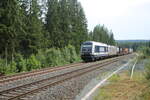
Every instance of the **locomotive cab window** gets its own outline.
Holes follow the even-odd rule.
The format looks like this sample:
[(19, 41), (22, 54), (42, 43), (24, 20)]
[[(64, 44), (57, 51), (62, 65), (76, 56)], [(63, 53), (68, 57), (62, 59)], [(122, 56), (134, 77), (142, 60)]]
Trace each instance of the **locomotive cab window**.
[(87, 53), (91, 53), (92, 51), (92, 43), (91, 43), (86, 42), (82, 44), (82, 52)]
[(82, 52), (92, 52), (92, 45), (83, 45), (82, 50)]

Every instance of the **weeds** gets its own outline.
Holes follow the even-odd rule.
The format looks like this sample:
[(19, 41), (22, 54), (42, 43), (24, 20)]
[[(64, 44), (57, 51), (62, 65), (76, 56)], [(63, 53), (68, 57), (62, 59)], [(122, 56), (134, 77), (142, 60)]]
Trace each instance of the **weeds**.
[(148, 81), (150, 81), (150, 61), (149, 63), (150, 59), (149, 58), (149, 61), (145, 64), (145, 69), (146, 75), (145, 76)]

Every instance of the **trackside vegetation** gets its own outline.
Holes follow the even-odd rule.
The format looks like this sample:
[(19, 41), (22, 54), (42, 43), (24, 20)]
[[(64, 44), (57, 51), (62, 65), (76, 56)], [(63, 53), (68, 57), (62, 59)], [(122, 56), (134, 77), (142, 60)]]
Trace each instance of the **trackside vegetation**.
[(138, 48), (138, 50), (139, 58), (144, 59), (145, 58), (149, 58), (150, 56), (150, 47), (149, 47), (142, 46)]
[(145, 91), (142, 91), (141, 95), (137, 96), (138, 97), (134, 99), (137, 100), (149, 100), (150, 96), (150, 47), (146, 46), (141, 46), (143, 47), (138, 48), (139, 52), (139, 60), (147, 59), (147, 62), (145, 64), (144, 69), (145, 67), (145, 72), (144, 76), (146, 80), (146, 82), (145, 82), (147, 85), (145, 89), (143, 90)]
[(110, 31), (103, 25), (96, 25), (93, 31), (89, 33), (87, 27), (87, 20), (85, 15), (84, 10), (81, 4), (78, 0), (1, 0), (0, 3), (0, 74), (3, 73), (7, 74), (12, 73), (16, 73), (24, 71), (30, 71), (34, 69), (38, 69), (50, 66), (54, 66), (67, 64), (75, 62), (80, 61), (80, 46), (82, 42), (89, 40), (99, 41), (110, 44), (115, 44), (115, 42), (112, 31)]
[(142, 51), (138, 49), (142, 48), (145, 48), (150, 47), (150, 41), (148, 40), (131, 40), (119, 41), (118, 39), (117, 44), (118, 46), (128, 48), (133, 48), (134, 51)]
[[(138, 60), (141, 61), (142, 61), (146, 60), (145, 64), (143, 61), (144, 64), (144, 74), (141, 76), (143, 76), (145, 80), (142, 79), (142, 86), (144, 84), (145, 87), (142, 91), (140, 95), (137, 95), (135, 99), (133, 100), (149, 100), (150, 98), (150, 47), (149, 43), (143, 43), (147, 45), (146, 46), (144, 45), (138, 47), (137, 49), (138, 55), (139, 53)], [(137, 72), (137, 77), (139, 73), (140, 72)], [(140, 79), (139, 76), (138, 79)]]
[(0, 63), (1, 69), (0, 68), (1, 73), (4, 73), (9, 74), (21, 72), (35, 70), (33, 69), (38, 69), (47, 67), (51, 67), (63, 65), (72, 63), (81, 61), (80, 57), (77, 54), (74, 47), (70, 45), (62, 49), (55, 48), (47, 49), (46, 51), (44, 50), (39, 50), (39, 52), (35, 55), (31, 55), (29, 58), (25, 59), (22, 55), (18, 54), (16, 54), (15, 59), (14, 61), (10, 63), (6, 66), (5, 65), (5, 61), (4, 59), (0, 59)]

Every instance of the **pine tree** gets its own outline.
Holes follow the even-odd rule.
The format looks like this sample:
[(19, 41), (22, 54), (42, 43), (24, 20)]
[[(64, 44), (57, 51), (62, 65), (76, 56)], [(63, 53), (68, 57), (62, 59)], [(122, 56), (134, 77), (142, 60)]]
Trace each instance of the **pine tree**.
[(109, 32), (107, 28), (103, 25), (104, 26), (98, 25), (97, 24), (94, 28), (93, 33), (92, 31), (92, 36), (94, 41), (100, 42), (112, 45), (115, 45), (115, 42), (114, 37), (112, 31)]
[(69, 8), (69, 4), (68, 0), (60, 0), (59, 2), (60, 6), (59, 10), (60, 14), (59, 12), (60, 20), (60, 27), (62, 34), (62, 46), (66, 46), (72, 43), (71, 42), (71, 41), (74, 37), (73, 38), (71, 32), (72, 34), (72, 32), (71, 17), (69, 9), (70, 10), (72, 9), (70, 8)]
[(61, 36), (62, 38), (61, 34), (60, 25), (60, 20), (59, 11), (60, 7), (58, 1), (59, 0), (48, 0), (48, 11), (46, 15), (46, 19), (45, 23), (46, 21), (45, 27), (46, 25), (46, 29), (48, 32), (48, 34), (46, 34), (46, 38), (47, 38), (49, 42), (49, 46), (47, 47), (60, 47), (61, 45)]
[(115, 45), (115, 42), (113, 33), (111, 33), (110, 36), (110, 43), (111, 45)]
[[(19, 12), (20, 14), (19, 4), (18, 0), (4, 0), (0, 2), (0, 13), (1, 11), (0, 16), (0, 40), (1, 46), (0, 44), (1, 51), (4, 55), (5, 53), (6, 67), (7, 65), (7, 61), (8, 57), (12, 59), (12, 60), (14, 59), (14, 55), (16, 51), (16, 48), (18, 44), (17, 39), (18, 34), (21, 32), (21, 26), (20, 28), (21, 23), (20, 16)], [(8, 54), (10, 55), (12, 56), (8, 56)]]
[(19, 38), (20, 38), (20, 48), (22, 53), (27, 57), (28, 57), (32, 54), (34, 53), (35, 54), (37, 53), (39, 48), (40, 48), (42, 44), (41, 42), (43, 37), (43, 32), (42, 34), (43, 29), (43, 25), (41, 19), (40, 20), (41, 14), (40, 7), (37, 0), (22, 0), (21, 6), (22, 8), (23, 20), (24, 24), (23, 27), (25, 31), (23, 34), (21, 34)]
[(88, 36), (87, 25), (87, 21), (82, 7), (80, 3), (76, 0), (70, 0), (69, 5), (70, 20), (71, 30), (70, 28), (71, 32), (71, 34), (70, 32), (72, 39), (71, 44), (75, 46), (77, 51), (79, 51), (80, 45), (82, 42), (87, 40)]

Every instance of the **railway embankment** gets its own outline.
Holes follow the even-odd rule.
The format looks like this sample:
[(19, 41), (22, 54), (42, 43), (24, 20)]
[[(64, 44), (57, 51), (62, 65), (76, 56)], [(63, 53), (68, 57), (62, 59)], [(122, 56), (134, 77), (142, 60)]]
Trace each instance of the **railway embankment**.
[[(5, 100), (12, 100), (18, 98), (18, 99), (29, 100), (65, 100), (67, 99), (72, 100), (74, 99), (81, 93), (85, 86), (86, 86), (95, 78), (99, 75), (99, 76), (103, 76), (104, 73), (111, 72), (117, 69), (120, 64), (127, 63), (125, 62), (129, 60), (127, 59), (132, 59), (134, 55), (127, 55), (117, 58), (113, 58), (100, 61), (96, 62), (89, 63), (85, 63), (81, 65), (80, 64), (76, 66), (69, 68), (61, 69), (51, 72), (44, 74), (39, 75), (30, 77), (30, 76), (25, 78), (19, 79), (15, 81), (9, 82), (5, 85), (6, 84), (5, 82), (1, 88), (1, 98), (3, 98)], [(28, 81), (24, 79), (29, 79)], [(14, 82), (18, 82), (17, 84)], [(100, 72), (101, 74), (101, 75), (99, 74)]]

